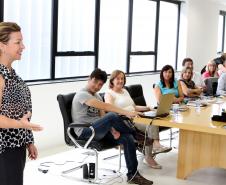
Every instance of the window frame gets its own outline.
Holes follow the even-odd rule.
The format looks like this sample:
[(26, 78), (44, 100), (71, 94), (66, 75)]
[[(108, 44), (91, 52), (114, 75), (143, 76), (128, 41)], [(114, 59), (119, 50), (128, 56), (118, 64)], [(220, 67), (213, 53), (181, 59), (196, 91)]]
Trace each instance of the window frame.
[(4, 21), (3, 20), (4, 10), (4, 0), (0, 0), (0, 22)]
[(226, 41), (226, 37), (225, 33), (226, 29), (226, 11), (222, 11), (222, 9), (219, 14), (221, 16), (223, 16), (223, 24), (222, 28), (223, 26), (222, 35), (222, 40), (221, 51), (217, 51), (217, 53), (219, 53), (224, 52), (224, 51), (226, 48), (224, 48), (225, 43)]
[[(148, 0), (151, 1), (155, 1), (156, 3), (156, 19), (155, 36), (154, 51), (131, 51), (132, 45), (132, 26), (133, 8), (133, 0), (130, 1), (129, 16), (129, 21), (128, 40), (127, 61), (127, 66), (126, 73), (129, 74), (149, 73), (152, 72), (158, 72), (161, 70), (157, 70), (157, 63), (158, 57), (157, 59), (158, 49), (158, 44), (159, 30), (159, 26), (160, 8), (160, 2), (166, 2), (176, 4), (178, 5), (178, 14), (177, 23), (176, 50), (175, 57), (176, 59), (174, 69), (177, 70), (178, 58), (179, 37), (180, 21), (181, 2), (172, 0), (173, 1), (167, 0)], [(130, 72), (130, 59), (131, 55), (136, 55), (140, 56), (145, 55), (154, 55), (154, 71), (144, 71), (134, 72)]]
[(99, 42), (99, 33), (100, 13), (100, 0), (95, 0), (95, 12), (94, 31), (94, 51), (84, 51), (80, 52), (74, 51), (57, 51), (58, 39), (58, 16), (59, 0), (53, 0), (53, 9), (52, 21), (53, 19), (52, 26), (52, 37), (51, 44), (52, 42), (51, 57), (51, 80), (68, 79), (72, 79), (77, 78), (88, 77), (86, 76), (64, 77), (60, 78), (55, 78), (55, 65), (56, 57), (79, 56), (94, 56), (95, 60), (94, 63), (94, 67), (95, 69), (98, 65)]
[[(157, 63), (158, 57), (157, 59), (158, 47), (158, 39), (160, 8), (160, 1), (168, 2), (170, 3), (177, 4), (178, 6), (177, 32), (176, 41), (176, 52), (175, 50), (176, 59), (174, 68), (177, 70), (178, 56), (179, 36), (180, 20), (181, 2), (174, 0), (147, 0), (150, 1), (156, 1), (156, 19), (154, 51), (131, 51), (132, 33), (132, 24), (133, 8), (133, 4), (134, 0), (129, 0), (128, 20), (127, 43), (127, 50), (126, 57), (127, 55), (126, 64), (126, 69), (125, 74), (135, 74), (159, 72), (160, 71), (155, 69), (157, 69)], [(67, 77), (57, 78), (55, 77), (56, 57), (79, 56), (94, 56), (94, 69), (98, 67), (99, 47), (99, 42), (100, 20), (100, 6), (101, 0), (95, 0), (95, 7), (94, 30), (94, 51), (84, 51), (80, 52), (72, 51), (57, 51), (58, 37), (58, 16), (59, 0), (52, 0), (52, 17), (51, 15), (52, 20), (51, 25), (51, 36), (50, 57), (51, 61), (49, 61), (50, 69), (50, 78), (46, 79), (25, 80), (28, 82), (36, 82), (53, 81), (76, 79), (82, 79), (88, 76), (79, 76)], [(154, 55), (155, 59), (154, 60), (154, 71), (146, 71), (130, 72), (129, 68), (130, 68), (130, 55)], [(4, 0), (0, 0), (0, 21), (4, 21)]]

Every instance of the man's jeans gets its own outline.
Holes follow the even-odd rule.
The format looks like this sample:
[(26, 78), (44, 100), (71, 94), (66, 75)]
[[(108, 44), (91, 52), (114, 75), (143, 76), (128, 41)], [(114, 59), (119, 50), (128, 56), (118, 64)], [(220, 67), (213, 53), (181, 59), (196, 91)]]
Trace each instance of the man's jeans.
[[(94, 140), (100, 141), (99, 140), (103, 139), (108, 142), (114, 144), (121, 144), (123, 145), (126, 164), (128, 171), (127, 175), (129, 180), (136, 172), (137, 170), (138, 163), (136, 155), (136, 146), (134, 142), (134, 138), (130, 130), (125, 124), (120, 116), (115, 113), (107, 113), (107, 114), (92, 124), (92, 128), (93, 127), (95, 131), (95, 135)], [(86, 140), (91, 136), (92, 132), (90, 128), (84, 128), (81, 135), (80, 134), (79, 139), (86, 139)], [(116, 130), (120, 132), (120, 136), (119, 139), (115, 140), (110, 132), (112, 127), (116, 129)]]

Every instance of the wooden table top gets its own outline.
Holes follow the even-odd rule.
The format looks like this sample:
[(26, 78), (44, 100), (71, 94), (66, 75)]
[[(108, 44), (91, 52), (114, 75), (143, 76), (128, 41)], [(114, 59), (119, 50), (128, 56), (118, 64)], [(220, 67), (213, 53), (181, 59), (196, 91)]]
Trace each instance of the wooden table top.
[[(211, 133), (213, 134), (226, 135), (226, 129), (222, 127), (225, 126), (226, 122), (222, 122), (214, 121), (211, 120), (212, 115), (220, 115), (222, 110), (222, 108), (226, 108), (226, 103), (222, 103), (218, 104), (214, 103), (205, 107), (201, 107), (199, 112), (195, 107), (188, 106), (189, 108), (188, 110), (184, 112), (179, 112), (178, 116), (174, 116), (171, 114), (167, 117), (153, 120), (152, 124), (155, 125), (161, 126), (172, 127), (187, 130), (202, 132)], [(150, 124), (151, 120), (153, 119), (141, 118), (134, 118), (134, 122), (144, 124)]]

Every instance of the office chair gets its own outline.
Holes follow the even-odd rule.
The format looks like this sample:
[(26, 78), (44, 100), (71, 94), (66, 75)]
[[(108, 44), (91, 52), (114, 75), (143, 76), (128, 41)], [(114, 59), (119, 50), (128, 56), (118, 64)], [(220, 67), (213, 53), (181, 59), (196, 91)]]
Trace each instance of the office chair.
[(206, 95), (213, 96), (217, 95), (216, 94), (218, 82), (218, 78), (216, 77), (212, 77), (205, 79), (204, 82), (207, 88), (206, 89)]
[[(128, 91), (133, 100), (136, 105), (146, 106), (147, 105), (144, 97), (142, 85), (140, 84), (133, 84), (135, 85), (130, 85), (125, 88), (128, 90)], [(172, 145), (173, 133), (171, 128), (167, 127), (159, 126), (159, 132), (161, 132), (169, 129), (170, 131), (170, 139), (169, 137), (170, 143), (170, 148)], [(153, 88), (155, 88), (155, 84), (153, 84)]]
[[(87, 153), (84, 153), (89, 155), (91, 155), (89, 154), (95, 155), (96, 160), (95, 161), (95, 178), (93, 179), (89, 179), (89, 181), (94, 182), (98, 179), (98, 152), (117, 147), (118, 145), (110, 144), (104, 141), (105, 140), (97, 141), (93, 140), (95, 133), (93, 128), (91, 124), (78, 124), (72, 123), (71, 111), (72, 103), (74, 97), (76, 93), (71, 93), (67, 94), (58, 94), (57, 98), (62, 116), (64, 125), (64, 137), (66, 144), (70, 146), (74, 146)], [(77, 127), (90, 127), (92, 131), (92, 135), (91, 136), (87, 141), (78, 139), (77, 135), (74, 133), (74, 129), (72, 129)], [(117, 172), (120, 171), (121, 167), (121, 147), (119, 146), (119, 166)], [(78, 169), (78, 167), (77, 167), (61, 172), (64, 174), (66, 174)]]

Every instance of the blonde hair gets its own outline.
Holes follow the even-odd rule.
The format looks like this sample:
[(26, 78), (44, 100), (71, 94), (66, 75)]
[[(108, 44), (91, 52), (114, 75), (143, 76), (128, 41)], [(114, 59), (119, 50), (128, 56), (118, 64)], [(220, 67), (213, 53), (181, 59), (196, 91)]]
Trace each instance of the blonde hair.
[(215, 62), (212, 60), (208, 62), (206, 66), (206, 71), (209, 72), (211, 72), (209, 70), (209, 66), (212, 65), (216, 68), (215, 69), (214, 74), (217, 70), (217, 67)]
[(124, 84), (123, 85), (127, 84), (126, 83), (126, 77), (124, 72), (120, 70), (115, 70), (111, 73), (109, 81), (109, 88), (111, 88), (111, 90), (114, 86), (113, 82), (116, 77), (120, 74), (123, 74), (124, 78)]
[[(15, 23), (11, 22), (0, 22), (0, 42), (6, 44), (10, 39), (10, 34), (13, 32), (20, 32), (21, 30), (20, 26)], [(0, 49), (0, 55), (2, 51)]]
[(188, 70), (190, 70), (192, 74), (190, 79), (188, 80), (191, 80), (193, 75), (193, 71), (191, 67), (187, 66), (188, 67), (184, 67), (181, 72), (181, 79), (183, 79), (183, 74)]

